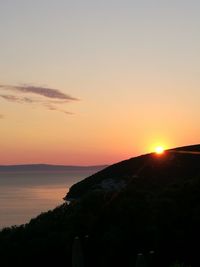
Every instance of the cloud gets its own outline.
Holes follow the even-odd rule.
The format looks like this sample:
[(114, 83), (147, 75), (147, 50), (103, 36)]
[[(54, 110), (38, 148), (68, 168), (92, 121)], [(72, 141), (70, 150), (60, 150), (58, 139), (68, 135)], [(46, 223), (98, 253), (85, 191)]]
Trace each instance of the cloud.
[(56, 89), (49, 88), (45, 87), (28, 85), (17, 86), (5, 85), (0, 85), (0, 88), (19, 92), (24, 93), (28, 93), (35, 94), (49, 98), (58, 99), (68, 101), (77, 101), (78, 99), (62, 92), (60, 90)]
[(2, 95), (1, 93), (0, 97), (6, 100), (11, 102), (24, 103), (31, 103), (35, 102), (33, 99), (25, 97), (20, 97), (12, 95)]
[[(16, 102), (14, 103), (24, 104), (41, 105), (47, 109), (53, 111), (58, 111), (64, 113), (68, 115), (72, 115), (74, 113), (72, 113), (60, 108), (59, 106), (73, 101), (78, 101), (79, 99), (64, 93), (57, 89), (54, 89), (45, 87), (41, 87), (29, 85), (16, 86), (10, 85), (1, 85), (0, 83), (0, 89), (10, 91), (12, 91), (13, 94), (0, 94), (0, 98), (10, 102)], [(14, 94), (14, 92), (24, 94), (22, 97), (17, 94), (14, 95)], [(24, 95), (29, 93), (30, 95), (29, 97), (24, 96)], [(34, 97), (33, 98), (32, 94), (34, 94), (38, 96)]]
[(4, 115), (2, 114), (0, 114), (0, 119), (3, 119), (4, 117)]
[(54, 111), (58, 111), (64, 113), (68, 115), (73, 115), (74, 113), (66, 111), (55, 106), (51, 104), (47, 103), (45, 105), (48, 110)]

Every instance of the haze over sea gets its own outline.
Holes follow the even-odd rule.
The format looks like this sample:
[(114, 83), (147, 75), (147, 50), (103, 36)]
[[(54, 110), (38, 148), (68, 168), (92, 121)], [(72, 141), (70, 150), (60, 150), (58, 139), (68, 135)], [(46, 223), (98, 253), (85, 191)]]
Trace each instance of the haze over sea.
[(38, 215), (42, 212), (45, 212), (63, 203), (63, 197), (65, 196), (71, 185), (79, 181), (95, 172), (95, 169), (86, 169), (84, 170), (56, 171), (56, 172), (8, 172), (0, 173), (0, 228), (7, 227), (7, 226), (23, 224), (29, 222), (30, 219)]

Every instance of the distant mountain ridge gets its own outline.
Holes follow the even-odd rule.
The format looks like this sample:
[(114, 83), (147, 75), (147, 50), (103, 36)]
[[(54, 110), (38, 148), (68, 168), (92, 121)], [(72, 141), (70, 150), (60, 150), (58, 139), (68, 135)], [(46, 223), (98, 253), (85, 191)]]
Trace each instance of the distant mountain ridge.
[(86, 166), (82, 166), (64, 165), (60, 165), (42, 164), (24, 164), (22, 165), (0, 165), (0, 172), (23, 172), (42, 171), (46, 172), (51, 171), (75, 171), (88, 170), (92, 170), (97, 171), (107, 167), (107, 165), (102, 165)]

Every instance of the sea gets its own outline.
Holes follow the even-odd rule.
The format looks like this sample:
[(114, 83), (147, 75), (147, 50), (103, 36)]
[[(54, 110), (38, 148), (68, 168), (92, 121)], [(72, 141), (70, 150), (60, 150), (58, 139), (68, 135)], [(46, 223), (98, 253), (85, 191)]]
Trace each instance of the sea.
[(63, 198), (69, 190), (72, 185), (94, 173), (94, 169), (88, 169), (84, 170), (73, 170), (67, 171), (45, 172), (20, 172), (0, 173), (0, 229), (11, 226), (24, 224), (29, 222), (33, 218), (42, 213), (51, 210), (65, 202), (64, 201)]

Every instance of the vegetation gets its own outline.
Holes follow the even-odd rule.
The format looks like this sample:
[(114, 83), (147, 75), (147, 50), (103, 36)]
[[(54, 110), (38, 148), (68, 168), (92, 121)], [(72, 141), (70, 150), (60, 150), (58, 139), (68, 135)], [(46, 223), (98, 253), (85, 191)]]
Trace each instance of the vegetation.
[(189, 267), (191, 266), (187, 266), (183, 264), (176, 263), (170, 266), (171, 267)]

